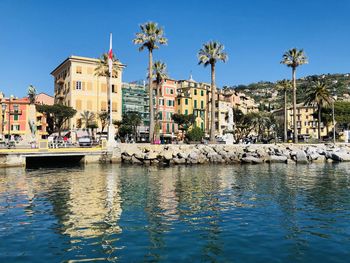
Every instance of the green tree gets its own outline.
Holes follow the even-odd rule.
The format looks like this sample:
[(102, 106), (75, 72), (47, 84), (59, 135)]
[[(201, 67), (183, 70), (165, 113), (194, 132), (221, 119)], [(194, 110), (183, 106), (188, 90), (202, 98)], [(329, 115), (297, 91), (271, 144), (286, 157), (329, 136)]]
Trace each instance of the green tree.
[(276, 87), (277, 90), (282, 92), (283, 93), (284, 105), (283, 104), (284, 112), (283, 120), (284, 136), (284, 142), (287, 142), (288, 138), (287, 139), (288, 125), (288, 119), (287, 112), (288, 103), (287, 99), (288, 97), (287, 93), (292, 89), (292, 83), (289, 81), (284, 79), (284, 80), (277, 82)]
[(308, 63), (308, 60), (303, 50), (304, 49), (299, 50), (295, 48), (289, 50), (283, 54), (282, 60), (280, 63), (292, 68), (292, 72), (293, 94), (293, 125), (294, 143), (298, 143), (298, 136), (297, 123), (296, 118), (297, 120), (296, 111), (296, 89), (297, 91), (296, 82), (296, 71), (297, 67)]
[(326, 85), (324, 82), (317, 81), (314, 85), (310, 86), (306, 93), (305, 105), (317, 106), (318, 118), (317, 116), (318, 122), (318, 138), (320, 142), (321, 140), (321, 121), (322, 123), (321, 115), (322, 107), (327, 106), (329, 106), (332, 102), (332, 98), (331, 94)]
[(188, 115), (180, 114), (173, 114), (172, 116), (172, 120), (178, 125), (178, 129), (182, 131), (182, 138), (184, 134), (184, 131), (186, 131), (194, 124), (195, 120), (195, 116), (192, 114)]
[(216, 75), (215, 68), (217, 62), (220, 61), (227, 62), (228, 56), (224, 51), (224, 46), (218, 42), (214, 41), (210, 41), (205, 43), (199, 51), (198, 56), (199, 64), (203, 64), (205, 67), (209, 65), (211, 66), (211, 110), (210, 139), (211, 143), (215, 143), (215, 100), (216, 96), (215, 95), (216, 91), (215, 82)]
[(350, 119), (350, 102), (342, 101), (336, 101), (334, 105), (335, 109), (335, 119), (337, 124), (341, 127), (345, 129), (349, 129)]
[(36, 100), (37, 93), (36, 89), (33, 85), (29, 85), (27, 94), (29, 99), (30, 104), (35, 104)]
[[(168, 78), (167, 69), (167, 68), (166, 64), (160, 61), (155, 61), (153, 65), (153, 77), (155, 78), (156, 86), (156, 108), (155, 121), (157, 125), (158, 130), (158, 132), (155, 126), (154, 131), (153, 139), (154, 137), (159, 135), (159, 129), (158, 127), (160, 127), (159, 120), (159, 97), (163, 95), (161, 93), (161, 89), (160, 85), (164, 79)], [(158, 139), (160, 138), (155, 138)]]
[(149, 56), (148, 76), (149, 84), (149, 95), (150, 99), (149, 100), (150, 115), (149, 138), (150, 142), (153, 143), (154, 137), (153, 139), (154, 133), (154, 117), (153, 98), (152, 77), (153, 55), (153, 51), (159, 48), (159, 46), (167, 44), (167, 38), (164, 37), (164, 32), (162, 28), (158, 27), (158, 24), (153, 22), (146, 22), (140, 26), (140, 32), (136, 33), (136, 37), (133, 39), (133, 43), (139, 46), (139, 51), (143, 51), (145, 48), (148, 50)]
[(245, 138), (256, 128), (254, 124), (253, 119), (257, 116), (253, 113), (244, 114), (241, 110), (237, 108), (233, 108), (233, 113), (234, 125), (233, 136), (236, 143), (238, 143)]
[[(138, 139), (137, 128), (142, 122), (142, 118), (140, 113), (139, 112), (135, 112), (131, 111), (130, 112), (124, 113), (122, 117), (122, 120), (120, 124), (120, 128), (122, 131), (120, 134), (120, 135), (124, 133), (125, 131), (129, 131), (129, 134), (132, 133), (136, 141)], [(126, 135), (124, 134), (125, 135), (121, 137), (123, 137)]]
[(199, 142), (201, 141), (204, 136), (204, 131), (199, 127), (193, 127), (193, 128), (189, 130), (186, 134), (186, 138), (188, 141)]
[(37, 111), (42, 113), (51, 118), (55, 130), (59, 131), (58, 132), (59, 137), (61, 137), (61, 131), (64, 123), (74, 116), (75, 115), (77, 111), (71, 107), (60, 104), (55, 104), (53, 105), (36, 105)]
[(84, 111), (80, 114), (80, 118), (79, 123), (81, 128), (82, 127), (84, 126), (85, 129), (87, 129), (89, 136), (90, 134), (90, 128), (96, 126), (93, 124), (96, 124), (95, 118), (95, 114), (94, 113), (87, 110), (85, 111)]

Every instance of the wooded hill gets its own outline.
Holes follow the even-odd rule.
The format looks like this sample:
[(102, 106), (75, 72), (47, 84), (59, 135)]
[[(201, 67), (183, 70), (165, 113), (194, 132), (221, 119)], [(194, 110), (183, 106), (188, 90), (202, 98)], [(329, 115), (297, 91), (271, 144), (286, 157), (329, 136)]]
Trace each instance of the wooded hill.
[[(325, 82), (332, 93), (334, 88), (339, 100), (343, 100), (350, 99), (350, 73), (345, 73), (341, 74), (333, 74), (313, 75), (297, 79), (297, 103), (304, 103), (305, 90), (317, 80)], [(241, 85), (223, 88), (232, 88), (237, 91), (242, 92), (251, 97), (260, 105), (261, 110), (268, 109), (275, 109), (281, 107), (283, 102), (281, 94), (276, 88), (276, 82), (261, 81), (257, 83), (252, 83), (248, 85)], [(291, 91), (289, 95), (291, 99)]]

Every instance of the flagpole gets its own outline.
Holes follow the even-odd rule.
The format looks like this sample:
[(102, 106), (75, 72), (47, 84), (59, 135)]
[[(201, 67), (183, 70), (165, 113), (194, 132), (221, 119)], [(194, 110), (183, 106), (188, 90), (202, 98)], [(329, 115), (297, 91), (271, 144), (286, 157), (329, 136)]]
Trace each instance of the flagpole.
[(112, 100), (113, 102), (112, 95), (112, 87), (113, 67), (113, 60), (112, 41), (112, 33), (110, 33), (110, 46), (108, 56), (109, 76), (108, 98), (109, 112), (109, 116), (108, 135), (108, 146), (109, 148), (113, 148), (115, 146), (115, 142), (114, 138), (115, 130), (114, 130), (112, 114), (113, 113), (112, 104), (113, 106)]

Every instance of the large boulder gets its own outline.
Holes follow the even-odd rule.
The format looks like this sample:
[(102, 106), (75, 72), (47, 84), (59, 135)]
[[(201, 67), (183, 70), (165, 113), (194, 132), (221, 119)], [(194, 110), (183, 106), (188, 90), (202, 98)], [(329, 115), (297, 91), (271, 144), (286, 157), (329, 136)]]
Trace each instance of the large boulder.
[(336, 152), (332, 153), (331, 158), (333, 161), (340, 162), (346, 162), (350, 161), (350, 154), (344, 151), (340, 151), (342, 152)]
[(295, 159), (297, 163), (302, 164), (306, 164), (308, 163), (308, 159), (306, 154), (305, 151), (301, 150), (297, 150), (295, 153)]
[(271, 163), (287, 163), (287, 159), (288, 159), (286, 156), (282, 155), (272, 155), (268, 157), (266, 161), (266, 162)]
[(243, 157), (241, 160), (242, 163), (246, 163), (255, 164), (263, 163), (263, 160), (259, 158), (252, 156), (245, 156), (247, 157)]
[(173, 163), (176, 164), (186, 164), (186, 159), (182, 158), (178, 158), (177, 157), (173, 158)]

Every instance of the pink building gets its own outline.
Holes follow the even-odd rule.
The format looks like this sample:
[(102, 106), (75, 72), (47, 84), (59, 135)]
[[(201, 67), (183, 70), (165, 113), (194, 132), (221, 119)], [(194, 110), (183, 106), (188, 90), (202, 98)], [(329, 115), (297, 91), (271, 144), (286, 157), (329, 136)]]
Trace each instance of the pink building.
[(177, 131), (177, 126), (172, 119), (172, 116), (175, 112), (175, 102), (177, 94), (176, 93), (177, 81), (170, 79), (166, 79), (160, 84), (159, 105), (159, 119), (161, 124), (161, 128), (160, 135), (166, 138), (171, 138), (176, 136), (174, 135)]

